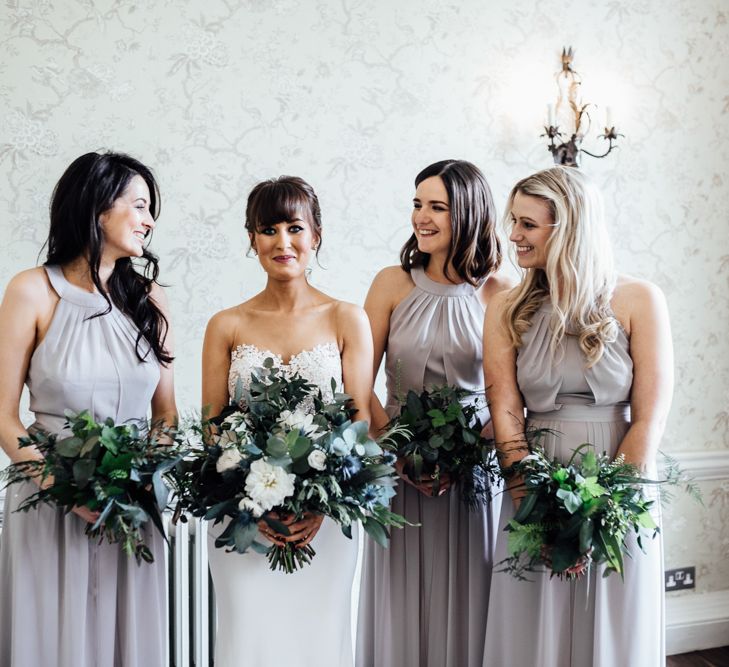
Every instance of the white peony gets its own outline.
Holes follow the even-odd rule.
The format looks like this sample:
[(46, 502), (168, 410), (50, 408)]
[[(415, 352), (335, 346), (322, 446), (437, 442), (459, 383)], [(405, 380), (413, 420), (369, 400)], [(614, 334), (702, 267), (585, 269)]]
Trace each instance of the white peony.
[(225, 471), (233, 469), (239, 464), (242, 459), (242, 455), (237, 448), (231, 447), (230, 448), (224, 449), (220, 456), (216, 462), (216, 468), (217, 472), (222, 474)]
[(308, 454), (307, 461), (310, 467), (316, 470), (322, 471), (326, 468), (326, 464), (327, 458), (326, 453), (318, 449), (314, 449)]
[(286, 409), (280, 413), (279, 424), (290, 430), (297, 430), (309, 437), (314, 438), (321, 434), (316, 424), (313, 424), (313, 415), (305, 413), (302, 409), (297, 409), (292, 412)]
[(253, 462), (250, 467), (250, 471), (246, 479), (245, 490), (253, 501), (257, 503), (265, 512), (282, 503), (284, 499), (294, 493), (294, 482), (296, 478), (295, 474), (286, 473), (283, 468), (271, 465), (262, 459)]
[(255, 518), (260, 517), (263, 513), (263, 509), (260, 505), (255, 502), (250, 498), (245, 497), (239, 502), (238, 506), (239, 510), (244, 511), (250, 511)]
[(231, 426), (231, 430), (241, 435), (247, 434), (249, 430), (245, 415), (240, 412), (235, 412), (228, 416), (223, 423)]

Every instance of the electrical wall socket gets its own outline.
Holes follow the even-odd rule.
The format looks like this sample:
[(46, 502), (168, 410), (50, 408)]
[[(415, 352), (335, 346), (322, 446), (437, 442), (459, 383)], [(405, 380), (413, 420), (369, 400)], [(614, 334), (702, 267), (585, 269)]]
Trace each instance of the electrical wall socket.
[(678, 568), (665, 571), (665, 591), (668, 592), (695, 588), (695, 567), (690, 567)]

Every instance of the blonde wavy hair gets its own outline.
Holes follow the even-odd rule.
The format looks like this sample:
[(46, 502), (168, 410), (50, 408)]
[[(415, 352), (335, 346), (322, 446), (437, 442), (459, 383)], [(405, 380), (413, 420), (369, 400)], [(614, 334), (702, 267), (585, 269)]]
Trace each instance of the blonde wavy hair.
[(562, 341), (565, 335), (576, 335), (589, 367), (597, 363), (604, 353), (605, 345), (616, 340), (618, 325), (609, 305), (616, 281), (611, 248), (605, 224), (603, 200), (599, 190), (576, 168), (559, 166), (541, 171), (518, 182), (511, 191), (506, 209), (505, 224), (511, 225), (511, 210), (516, 193), (539, 198), (548, 204), (551, 214), (553, 230), (546, 244), (546, 268), (527, 268), (521, 282), (506, 298), (505, 323), (512, 345), (521, 347), (522, 336), (529, 328), (535, 312), (548, 300), (552, 305), (551, 328), (552, 334), (551, 349), (554, 356), (563, 354)]

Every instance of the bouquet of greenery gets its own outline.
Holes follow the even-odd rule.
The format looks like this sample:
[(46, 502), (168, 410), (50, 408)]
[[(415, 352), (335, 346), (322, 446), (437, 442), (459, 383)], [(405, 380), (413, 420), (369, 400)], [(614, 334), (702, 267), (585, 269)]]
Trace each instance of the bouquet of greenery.
[(98, 424), (87, 410), (77, 414), (66, 410), (66, 425), (72, 433), (66, 437), (34, 430), (20, 440), (20, 447), (35, 447), (44, 458), (22, 461), (11, 465), (2, 473), (8, 484), (40, 478), (40, 488), (20, 505), (19, 510), (27, 511), (43, 503), (53, 504), (69, 513), (76, 505), (100, 512), (95, 524), (87, 524), (86, 532), (90, 537), (120, 544), (127, 555), (134, 555), (138, 561), (152, 562), (154, 557), (144, 541), (143, 527), (150, 521), (165, 537), (160, 511), (166, 507), (168, 490), (161, 475), (174, 464), (177, 453), (174, 447), (159, 444), (156, 439), (160, 429), (153, 429), (150, 434), (143, 434), (135, 423), (117, 425), (110, 419)]
[(432, 480), (434, 496), (438, 491), (441, 476), (446, 474), (452, 483), (458, 483), (462, 501), (471, 508), (491, 499), (492, 487), (501, 482), (500, 471), (492, 442), (481, 437), (482, 425), (477, 418), (478, 408), (473, 402), (471, 393), (459, 388), (443, 386), (434, 387), (419, 394), (414, 391), (409, 391), (401, 407), (400, 415), (391, 422), (391, 426), (397, 424), (404, 430), (397, 431), (392, 438), (395, 444), (397, 457), (404, 460), (403, 473), (418, 485), (423, 479)]
[(215, 542), (217, 547), (244, 553), (250, 548), (267, 556), (272, 570), (279, 569), (290, 573), (311, 561), (316, 551), (308, 544), (286, 542), (285, 546), (264, 544), (260, 539), (258, 524), (261, 520), (280, 535), (290, 535), (289, 530), (277, 517), (292, 515), (298, 519), (306, 513), (318, 513), (336, 521), (345, 535), (351, 538), (351, 525), (358, 520), (370, 536), (381, 545), (387, 546), (387, 527), (405, 525), (405, 519), (389, 511), (389, 503), (395, 492), (396, 472), (393, 466), (394, 457), (369, 437), (367, 422), (351, 422), (350, 396), (336, 391), (336, 383), (332, 381), (333, 402), (325, 403), (320, 392), (297, 374), (287, 380), (269, 357), (263, 367), (253, 371), (249, 389), (244, 393), (239, 382), (233, 404), (212, 420), (203, 420), (193, 427), (208, 445), (191, 451), (168, 475), (179, 498), (176, 517), (183, 511), (219, 523), (227, 517), (231, 520)]
[[(514, 517), (507, 526), (509, 557), (500, 563), (504, 571), (521, 580), (526, 580), (525, 573), (545, 567), (558, 578), (575, 579), (586, 573), (593, 564), (606, 566), (604, 576), (614, 572), (624, 575), (624, 555), (628, 553), (626, 540), (631, 533), (636, 534), (637, 544), (644, 551), (643, 540), (658, 535), (659, 529), (650, 511), (655, 502), (646, 497), (644, 490), (647, 485), (676, 484), (683, 480), (677, 466), (668, 469), (667, 478), (659, 481), (645, 478), (637, 467), (626, 462), (622, 455), (613, 459), (605, 453), (597, 453), (593, 445), (586, 443), (577, 448), (566, 464), (549, 458), (540, 446), (530, 446), (530, 453), (513, 466), (513, 473), (523, 478), (526, 493)], [(542, 430), (529, 434), (529, 439), (543, 435)], [(689, 482), (686, 489), (693, 494), (697, 494)]]

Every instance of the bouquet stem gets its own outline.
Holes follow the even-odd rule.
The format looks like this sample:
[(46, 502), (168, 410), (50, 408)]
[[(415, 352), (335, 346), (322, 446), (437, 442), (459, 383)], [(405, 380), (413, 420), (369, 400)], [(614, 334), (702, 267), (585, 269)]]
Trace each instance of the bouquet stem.
[(310, 545), (302, 546), (287, 544), (283, 546), (274, 545), (269, 549), (268, 558), (271, 570), (281, 570), (290, 574), (311, 562), (316, 553)]

